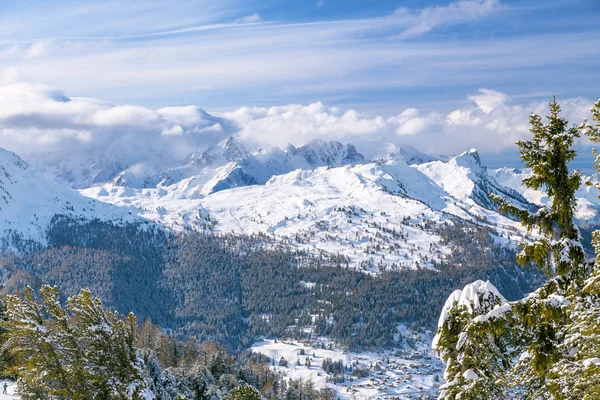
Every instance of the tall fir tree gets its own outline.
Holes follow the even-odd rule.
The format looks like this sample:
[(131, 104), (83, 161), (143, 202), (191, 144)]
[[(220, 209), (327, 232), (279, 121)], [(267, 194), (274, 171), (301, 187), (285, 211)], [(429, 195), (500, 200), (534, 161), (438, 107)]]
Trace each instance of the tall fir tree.
[(548, 276), (560, 275), (564, 276), (577, 271), (584, 261), (584, 253), (578, 228), (574, 223), (574, 213), (576, 206), (575, 192), (581, 185), (582, 180), (579, 171), (569, 171), (569, 163), (574, 160), (577, 154), (573, 147), (575, 141), (580, 135), (581, 127), (568, 127), (568, 122), (560, 116), (560, 105), (554, 100), (549, 105), (550, 110), (547, 123), (543, 123), (541, 116), (534, 114), (530, 116), (531, 131), (533, 135), (531, 141), (517, 141), (521, 158), (527, 167), (531, 169), (531, 176), (524, 178), (522, 184), (529, 188), (544, 191), (551, 200), (550, 207), (542, 207), (535, 213), (513, 205), (497, 195), (490, 195), (500, 206), (500, 210), (516, 217), (529, 232), (537, 231), (539, 238), (532, 243), (526, 243), (516, 259), (522, 265), (534, 264), (545, 270)]
[[(594, 231), (592, 237), (592, 242), (596, 255), (595, 263), (592, 271), (578, 290), (571, 291), (568, 296), (568, 319), (565, 329), (566, 333), (565, 339), (560, 346), (562, 351), (566, 356), (553, 366), (550, 377), (551, 391), (557, 399), (577, 399), (592, 400), (600, 397), (600, 231)], [(584, 132), (593, 143), (600, 143), (600, 98), (591, 110), (594, 122), (590, 125), (586, 120), (582, 127)], [(595, 168), (600, 172), (600, 156), (595, 148), (593, 152), (596, 157), (594, 164)], [(600, 189), (599, 183), (585, 182), (589, 185), (595, 185)]]
[(509, 375), (512, 382), (525, 387), (527, 396), (544, 396), (549, 393), (548, 376), (551, 366), (564, 357), (558, 344), (565, 338), (564, 326), (569, 319), (562, 298), (580, 286), (589, 269), (585, 262), (585, 255), (579, 230), (574, 221), (576, 202), (575, 192), (581, 185), (581, 176), (578, 171), (569, 171), (569, 163), (574, 160), (577, 154), (573, 146), (583, 127), (568, 126), (568, 122), (560, 116), (560, 107), (555, 99), (549, 105), (550, 111), (545, 124), (539, 115), (531, 115), (530, 120), (533, 139), (517, 142), (522, 159), (531, 171), (531, 176), (522, 180), (524, 185), (533, 189), (545, 191), (551, 201), (550, 207), (541, 207), (535, 214), (517, 207), (497, 197), (493, 197), (500, 205), (500, 209), (517, 217), (530, 232), (537, 230), (539, 237), (531, 243), (526, 243), (516, 259), (522, 265), (535, 265), (545, 270), (549, 278), (548, 283), (526, 298), (514, 304), (512, 308), (512, 324), (516, 323), (520, 330), (518, 349), (526, 352), (526, 356), (519, 358)]
[[(498, 393), (516, 390), (528, 399), (574, 399), (595, 397), (579, 397), (573, 394), (577, 378), (571, 378), (561, 373), (561, 368), (573, 364), (577, 357), (587, 357), (584, 353), (576, 356), (585, 347), (582, 343), (575, 345), (585, 334), (593, 332), (599, 327), (591, 322), (596, 314), (591, 280), (593, 276), (590, 264), (586, 262), (579, 229), (574, 222), (574, 212), (577, 204), (575, 194), (582, 180), (578, 171), (569, 171), (569, 164), (577, 156), (573, 146), (582, 131), (594, 131), (585, 124), (569, 127), (567, 121), (560, 117), (560, 108), (555, 99), (551, 104), (546, 124), (538, 114), (530, 117), (532, 140), (517, 142), (522, 159), (532, 175), (522, 181), (525, 186), (546, 192), (551, 201), (550, 205), (534, 212), (515, 206), (498, 196), (493, 196), (502, 211), (519, 219), (527, 230), (535, 234), (535, 240), (524, 245), (516, 260), (522, 265), (536, 265), (548, 274), (548, 282), (524, 299), (499, 305), (479, 316), (462, 312), (454, 305), (445, 307), (444, 311), (454, 318), (455, 325), (441, 324), (437, 336), (441, 338), (456, 338), (449, 341), (439, 340), (436, 349), (440, 355), (450, 354), (448, 368), (456, 368), (456, 360), (465, 364), (471, 350), (462, 343), (492, 342), (497, 345), (476, 346), (480, 358), (497, 366), (488, 366), (491, 370), (504, 373), (471, 374), (476, 380), (455, 379), (454, 384), (447, 386), (454, 391), (444, 398), (497, 398)], [(473, 380), (480, 383), (481, 392), (472, 397)], [(588, 357), (579, 366), (594, 364)]]

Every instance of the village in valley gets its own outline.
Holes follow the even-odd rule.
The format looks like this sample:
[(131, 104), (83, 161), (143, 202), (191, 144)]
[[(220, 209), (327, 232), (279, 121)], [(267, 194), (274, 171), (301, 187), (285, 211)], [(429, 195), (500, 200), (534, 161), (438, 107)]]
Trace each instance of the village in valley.
[(335, 343), (325, 338), (310, 339), (305, 341), (287, 340), (265, 340), (254, 345), (251, 351), (267, 356), (274, 369), (292, 379), (310, 380), (316, 388), (330, 388), (332, 398), (339, 399), (434, 399), (439, 393), (439, 388), (443, 382), (443, 365), (434, 355), (431, 349), (432, 332), (401, 325), (398, 329), (399, 345), (397, 349), (378, 353), (368, 352), (351, 352), (338, 348)]

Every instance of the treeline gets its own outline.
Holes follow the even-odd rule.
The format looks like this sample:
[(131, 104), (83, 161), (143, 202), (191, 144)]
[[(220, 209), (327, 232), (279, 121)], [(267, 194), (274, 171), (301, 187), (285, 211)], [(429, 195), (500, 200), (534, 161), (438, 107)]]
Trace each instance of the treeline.
[(147, 320), (139, 330), (136, 318), (131, 314), (124, 316), (105, 310), (100, 300), (84, 289), (68, 300), (65, 306), (59, 299), (58, 288), (43, 285), (37, 295), (30, 287), (25, 289), (22, 296), (6, 296), (0, 300), (1, 335), (2, 351), (0, 355), (2, 377), (17, 380), (17, 392), (23, 400), (42, 400), (56, 398), (75, 400), (106, 399), (140, 400), (144, 399), (177, 400), (223, 399), (228, 400), (244, 399), (311, 400), (334, 398), (331, 389), (316, 390), (311, 381), (292, 380), (270, 370), (268, 357), (246, 351), (235, 358), (223, 347), (213, 342), (198, 344), (192, 339), (182, 343)]
[(303, 339), (310, 335), (327, 336), (354, 350), (393, 347), (398, 323), (413, 323), (433, 329), (447, 293), (475, 279), (488, 279), (510, 298), (522, 297), (539, 279), (539, 273), (517, 270), (514, 251), (500, 246), (494, 240), (495, 233), (486, 228), (470, 224), (445, 224), (432, 228), (453, 249), (447, 259), (434, 265), (437, 270), (386, 271), (375, 277), (347, 268), (347, 260), (341, 256), (290, 250), (267, 236), (206, 235), (191, 232), (178, 235), (167, 234), (164, 230), (145, 225), (126, 224), (119, 226), (100, 221), (75, 220), (57, 216), (48, 232), (49, 248), (2, 255), (0, 265), (7, 271), (2, 290), (10, 294), (28, 285), (39, 287), (42, 282), (58, 286), (65, 296), (73, 296), (82, 288), (88, 288), (100, 297), (106, 305), (123, 313), (132, 310), (142, 321), (149, 317), (159, 326), (168, 328), (181, 337), (194, 337), (198, 342), (217, 341), (237, 353), (246, 348), (259, 336)]

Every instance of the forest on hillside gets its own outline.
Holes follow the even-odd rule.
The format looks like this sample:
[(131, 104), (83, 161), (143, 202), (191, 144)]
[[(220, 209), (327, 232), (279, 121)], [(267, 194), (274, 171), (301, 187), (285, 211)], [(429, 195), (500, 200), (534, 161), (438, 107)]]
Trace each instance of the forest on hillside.
[(132, 224), (116, 225), (100, 221), (74, 220), (64, 216), (57, 216), (48, 232), (49, 248), (28, 247), (28, 251), (3, 254), (0, 264), (7, 274), (2, 291), (6, 294), (21, 290), (27, 285), (37, 288), (42, 284), (58, 285), (64, 298), (74, 295), (82, 288), (88, 288), (108, 306), (124, 313), (133, 311), (141, 322), (150, 317), (158, 325), (183, 337), (193, 337), (200, 341), (213, 340), (226, 345), (233, 351), (241, 351), (261, 336), (280, 338), (305, 338), (309, 335), (327, 336), (352, 349), (376, 349), (393, 347), (398, 323), (412, 323), (433, 330), (447, 293), (476, 279), (489, 279), (510, 298), (516, 298), (528, 292), (542, 278), (538, 272), (517, 269), (514, 250), (498, 245), (493, 238), (496, 233), (487, 228), (470, 223), (446, 224), (431, 227), (454, 249), (444, 261), (435, 265), (436, 269), (384, 271), (375, 276), (347, 268), (345, 258), (334, 254), (292, 251), (267, 236), (208, 235), (191, 232), (175, 235), (158, 228)]

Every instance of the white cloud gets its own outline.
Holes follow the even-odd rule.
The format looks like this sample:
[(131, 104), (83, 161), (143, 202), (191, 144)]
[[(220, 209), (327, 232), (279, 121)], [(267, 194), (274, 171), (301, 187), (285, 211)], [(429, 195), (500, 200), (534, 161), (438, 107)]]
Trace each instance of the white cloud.
[[(262, 108), (245, 107), (223, 114), (224, 118), (235, 121), (241, 138), (259, 147), (284, 146), (288, 143), (302, 144), (312, 139), (335, 140), (352, 143), (368, 157), (383, 157), (390, 153), (390, 149), (404, 145), (410, 145), (425, 151), (441, 154), (455, 154), (474, 147), (485, 153), (496, 153), (513, 148), (516, 140), (528, 138), (530, 134), (528, 122), (529, 115), (533, 112), (543, 115), (547, 114), (547, 102), (538, 102), (523, 104), (512, 104), (506, 94), (483, 88), (478, 95), (467, 96), (474, 103), (448, 112), (425, 112), (410, 107), (391, 117), (365, 115), (355, 110), (341, 110), (337, 108), (328, 108), (319, 103)], [(581, 98), (561, 100), (563, 115), (574, 123), (579, 123), (589, 112), (592, 102)]]
[(397, 38), (404, 39), (419, 36), (441, 26), (456, 25), (480, 19), (488, 16), (502, 8), (501, 4), (499, 0), (462, 0), (447, 4), (447, 6), (428, 7), (416, 12), (410, 9), (403, 7), (397, 9), (394, 14), (395, 16), (412, 20), (409, 27), (399, 34)]
[(165, 127), (161, 132), (162, 135), (169, 136), (178, 136), (183, 135), (184, 132), (182, 127), (178, 125), (173, 125), (171, 128)]
[(15, 67), (13, 66), (0, 71), (0, 84), (5, 84), (15, 82), (20, 80), (21, 76), (19, 70)]
[[(328, 107), (319, 102), (306, 105), (295, 104), (271, 107), (242, 107), (216, 117), (195, 106), (167, 107), (156, 110), (136, 105), (115, 105), (93, 98), (71, 97), (61, 91), (45, 85), (22, 82), (14, 82), (0, 85), (0, 146), (17, 152), (34, 154), (60, 150), (72, 154), (94, 149), (112, 152), (114, 157), (129, 164), (141, 163), (151, 156), (165, 161), (181, 159), (185, 155), (198, 149), (205, 148), (234, 133), (251, 146), (266, 148), (277, 146), (284, 147), (289, 143), (300, 145), (312, 139), (335, 140), (352, 143), (368, 157), (384, 157), (402, 145), (411, 145), (423, 151), (454, 154), (474, 146), (486, 154), (513, 148), (516, 140), (529, 137), (528, 116), (533, 112), (544, 115), (548, 112), (546, 102), (518, 104), (511, 102), (506, 94), (488, 89), (481, 89), (478, 94), (468, 96), (472, 103), (449, 111), (436, 111), (408, 108), (390, 116), (365, 114), (353, 109), (344, 110), (338, 107)], [(584, 116), (588, 116), (592, 101), (580, 98), (560, 99), (564, 115), (571, 123), (579, 123)]]
[(170, 107), (157, 110), (135, 105), (115, 105), (93, 98), (71, 97), (49, 86), (24, 82), (11, 82), (0, 85), (0, 146), (24, 155), (59, 151), (74, 154), (94, 149), (101, 153), (112, 152), (115, 159), (122, 160), (127, 164), (144, 161), (151, 153), (160, 154), (165, 162), (178, 159), (195, 149), (216, 143), (228, 133), (222, 130), (222, 119), (211, 115), (196, 107)]
[(241, 24), (245, 24), (256, 23), (263, 21), (262, 20), (261, 16), (257, 13), (252, 14), (235, 20), (235, 23)]
[(436, 113), (430, 113), (425, 116), (420, 116), (420, 112), (414, 108), (408, 108), (397, 116), (389, 118), (388, 122), (397, 125), (395, 132), (398, 136), (410, 136), (422, 133), (438, 124), (440, 119), (440, 115)]
[(37, 58), (45, 55), (52, 51), (53, 51), (53, 46), (51, 40), (41, 40), (35, 42), (29, 46), (25, 53), (27, 58)]
[(493, 110), (506, 104), (511, 101), (510, 97), (503, 93), (492, 90), (486, 89), (479, 89), (480, 94), (476, 95), (471, 95), (467, 97), (476, 104), (478, 108), (482, 110), (486, 113), (488, 113)]

